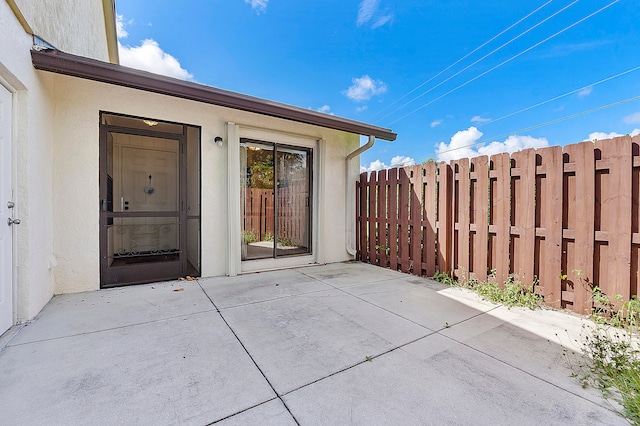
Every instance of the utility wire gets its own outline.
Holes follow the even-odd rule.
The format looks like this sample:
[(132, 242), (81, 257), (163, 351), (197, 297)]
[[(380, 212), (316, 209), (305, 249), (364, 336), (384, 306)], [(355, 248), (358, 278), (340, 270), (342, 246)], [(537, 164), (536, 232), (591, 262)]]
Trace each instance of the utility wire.
[(457, 72), (447, 78), (404, 104), (382, 117), (381, 120), (387, 117), (434, 90), (477, 64), (497, 52), (544, 23), (548, 21), (577, 3), (581, 0), (574, 0), (573, 2), (566, 6), (519, 34), (500, 46), (474, 62)]
[(524, 132), (554, 124), (571, 119), (620, 105), (634, 101), (640, 100), (640, 96), (633, 97), (623, 100), (588, 110), (577, 113), (567, 116), (531, 126), (507, 133), (505, 133), (467, 145), (437, 152), (437, 154), (441, 154), (455, 151), (461, 149), (472, 147), (478, 145), (504, 137), (513, 135), (519, 133)]
[(614, 1), (594, 12), (559, 31), (506, 60), (473, 78), (419, 107), (391, 122), (389, 125), (393, 124), (405, 118), (443, 98), (465, 86), (502, 66), (511, 61), (561, 34), (610, 7), (621, 0), (614, 0)]
[(620, 73), (582, 87), (544, 101), (540, 102), (536, 104), (511, 113), (507, 114), (495, 119), (490, 120), (480, 125), (483, 126), (505, 119), (548, 103), (593, 87), (630, 73), (635, 71), (640, 70), (640, 66), (636, 67)]
[(510, 30), (536, 13), (554, 1), (550, 0), (542, 5), (502, 31), (467, 54), (445, 68), (407, 93), (396, 100), (373, 115), (372, 118), (376, 118), (375, 117), (402, 100), (447, 71), (453, 67), (478, 51)]

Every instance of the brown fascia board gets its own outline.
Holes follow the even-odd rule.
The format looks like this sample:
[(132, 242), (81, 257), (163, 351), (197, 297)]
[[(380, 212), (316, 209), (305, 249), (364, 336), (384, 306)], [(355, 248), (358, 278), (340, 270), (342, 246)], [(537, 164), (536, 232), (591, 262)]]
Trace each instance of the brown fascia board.
[(294, 121), (366, 136), (370, 136), (389, 141), (394, 141), (397, 135), (389, 129), (379, 127), (327, 114), (275, 102), (199, 84), (159, 75), (118, 65), (56, 51), (48, 50), (39, 51), (31, 50), (33, 66), (39, 70), (57, 73), (166, 95), (235, 109)]

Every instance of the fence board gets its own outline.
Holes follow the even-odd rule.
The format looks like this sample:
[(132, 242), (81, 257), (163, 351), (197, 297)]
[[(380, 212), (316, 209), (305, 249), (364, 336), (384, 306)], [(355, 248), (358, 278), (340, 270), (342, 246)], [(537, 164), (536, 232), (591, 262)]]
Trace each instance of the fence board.
[(438, 268), (440, 272), (452, 272), (451, 263), (451, 237), (452, 233), (451, 206), (452, 195), (451, 186), (452, 176), (451, 167), (445, 163), (438, 164), (438, 174), (437, 178), (438, 186), (438, 211), (437, 242)]
[(409, 234), (409, 193), (410, 183), (408, 175), (408, 170), (405, 168), (399, 169), (398, 201), (399, 205), (398, 228), (398, 244), (399, 248), (398, 253), (400, 268), (401, 272), (409, 272), (410, 264), (409, 245), (410, 241)]
[(422, 169), (421, 165), (415, 165), (408, 168), (410, 183), (410, 189), (409, 193), (410, 199), (410, 260), (409, 270), (417, 275), (421, 275), (422, 265), (422, 205), (423, 201), (422, 186)]
[[(600, 201), (600, 228), (595, 231), (606, 231), (608, 236), (607, 245), (607, 257), (599, 259), (601, 265), (606, 264), (607, 270), (606, 277), (608, 282), (602, 283), (598, 280), (600, 286), (606, 294), (620, 295), (627, 301), (630, 296), (630, 285), (632, 205), (632, 151), (631, 140), (630, 136), (625, 136), (606, 141), (597, 141), (595, 145), (596, 150), (600, 150), (602, 161), (609, 163), (607, 185), (601, 186)], [(600, 279), (604, 279), (604, 275), (600, 275)]]
[(633, 165), (632, 174), (632, 250), (631, 269), (630, 276), (631, 280), (630, 289), (630, 294), (637, 296), (640, 279), (640, 135), (632, 138), (632, 163)]
[(437, 207), (436, 203), (437, 199), (436, 172), (436, 166), (435, 161), (424, 165), (423, 181), (424, 189), (423, 218), (422, 226), (423, 228), (423, 264), (422, 268), (425, 274), (430, 277), (434, 275), (437, 267), (436, 262), (436, 229)]
[(359, 223), (357, 226), (360, 230), (360, 237), (358, 250), (360, 254), (359, 260), (366, 262), (369, 261), (368, 244), (369, 237), (368, 230), (368, 199), (367, 195), (368, 191), (368, 174), (363, 172), (360, 176), (359, 189), (359, 209), (356, 216), (359, 217)]
[(388, 171), (388, 180), (389, 184), (388, 199), (389, 204), (388, 208), (389, 222), (389, 256), (390, 268), (394, 270), (398, 270), (398, 187), (398, 173), (399, 169), (395, 168)]
[(573, 311), (583, 314), (588, 313), (591, 308), (589, 284), (593, 284), (594, 233), (595, 207), (594, 203), (595, 189), (595, 178), (594, 174), (595, 168), (594, 147), (593, 143), (582, 143), (565, 147), (565, 151), (574, 165), (575, 171), (575, 201), (573, 205), (575, 216), (573, 258), (573, 268), (566, 273), (573, 284)]
[(377, 224), (376, 220), (377, 214), (376, 210), (377, 208), (377, 173), (375, 171), (369, 175), (368, 190), (368, 201), (369, 205), (368, 216), (368, 228), (369, 230), (368, 251), (371, 264), (377, 264), (376, 251), (375, 247), (377, 243), (378, 237), (376, 224)]
[(387, 213), (387, 170), (378, 171), (378, 185), (377, 208), (377, 219), (378, 241), (378, 247), (376, 251), (376, 257), (380, 266), (386, 267), (388, 266), (387, 253), (388, 242), (387, 241), (387, 224), (388, 220)]
[(470, 214), (470, 190), (469, 159), (460, 159), (452, 163), (454, 174), (454, 214), (454, 228), (453, 241), (454, 259), (453, 267), (457, 277), (464, 279), (468, 279), (470, 261), (469, 263)]
[(537, 198), (537, 225), (543, 232), (544, 239), (539, 242), (540, 248), (538, 253), (539, 277), (542, 288), (542, 294), (547, 304), (560, 309), (562, 296), (561, 292), (562, 258), (562, 215), (558, 213), (558, 209), (562, 207), (563, 200), (562, 195), (563, 174), (562, 151), (561, 147), (551, 147), (538, 150), (541, 164), (541, 172), (537, 182), (536, 194)]
[(490, 157), (491, 170), (495, 173), (495, 178), (491, 178), (490, 205), (491, 217), (494, 230), (492, 237), (496, 241), (491, 243), (491, 254), (492, 264), (495, 271), (495, 278), (498, 283), (502, 283), (506, 281), (510, 272), (509, 263), (510, 239), (511, 232), (510, 215), (510, 189), (511, 185), (510, 168), (510, 159), (508, 154), (499, 154)]
[(517, 280), (528, 284), (534, 282), (535, 244), (535, 200), (536, 178), (536, 154), (532, 148), (511, 154), (514, 168), (512, 172), (511, 217), (511, 221), (517, 232), (517, 236), (511, 235), (512, 243), (511, 272)]
[(475, 230), (471, 233), (471, 253), (470, 272), (473, 272), (473, 277), (482, 282), (487, 281), (488, 261), (488, 225), (489, 205), (488, 201), (489, 195), (489, 165), (487, 156), (472, 158), (470, 167), (472, 175), (470, 180), (471, 190), (470, 200), (471, 206), (471, 216), (470, 221)]

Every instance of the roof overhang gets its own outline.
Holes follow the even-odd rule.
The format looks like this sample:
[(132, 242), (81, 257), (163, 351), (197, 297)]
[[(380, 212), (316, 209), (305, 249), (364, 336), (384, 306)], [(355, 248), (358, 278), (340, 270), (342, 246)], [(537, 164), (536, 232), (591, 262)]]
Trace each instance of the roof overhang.
[(372, 136), (383, 140), (394, 141), (397, 135), (388, 129), (331, 115), (220, 89), (147, 72), (118, 65), (56, 51), (35, 51), (31, 52), (33, 65), (36, 69), (111, 84), (229, 108), (240, 110), (361, 135)]

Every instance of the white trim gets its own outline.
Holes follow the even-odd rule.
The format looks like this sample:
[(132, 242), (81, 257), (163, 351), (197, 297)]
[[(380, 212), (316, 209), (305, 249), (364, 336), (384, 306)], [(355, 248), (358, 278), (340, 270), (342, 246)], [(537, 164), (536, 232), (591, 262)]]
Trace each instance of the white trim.
[(314, 152), (313, 175), (314, 206), (312, 220), (313, 218), (313, 248), (315, 255), (316, 263), (325, 264), (325, 256), (324, 251), (325, 243), (324, 239), (325, 235), (325, 196), (325, 187), (326, 171), (324, 165), (327, 164), (326, 158), (327, 154), (326, 141), (323, 139), (317, 141), (317, 148)]
[(240, 127), (233, 122), (227, 122), (227, 150), (228, 154), (227, 169), (227, 197), (228, 225), (227, 236), (228, 250), (226, 262), (226, 274), (229, 276), (236, 276), (240, 271), (241, 262), (240, 258), (241, 250), (240, 199)]

